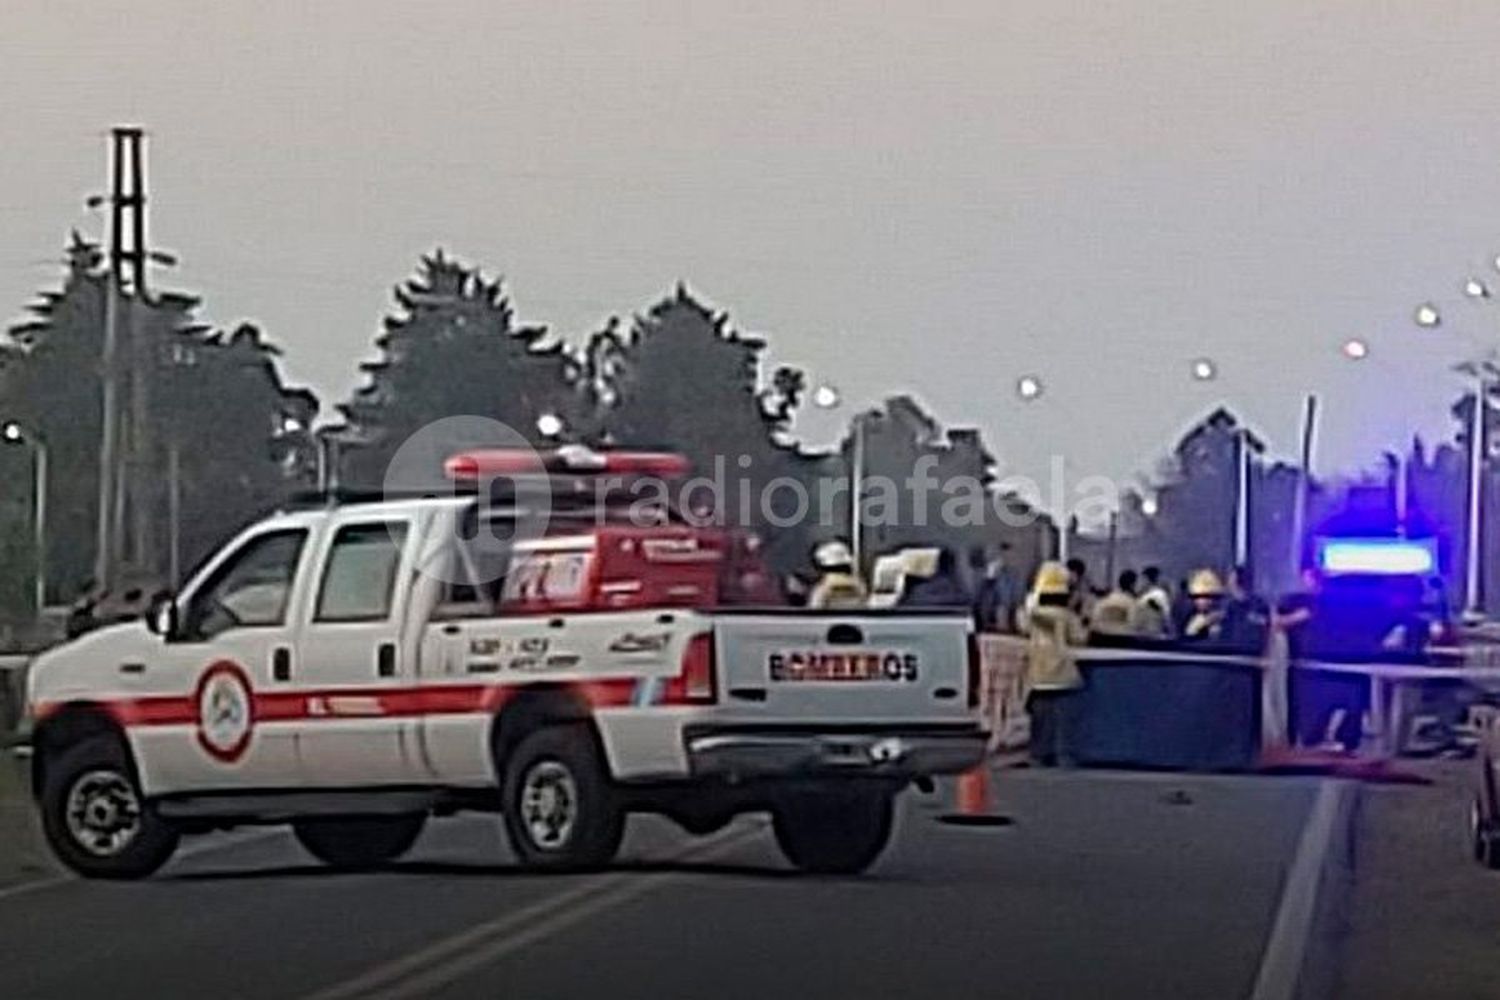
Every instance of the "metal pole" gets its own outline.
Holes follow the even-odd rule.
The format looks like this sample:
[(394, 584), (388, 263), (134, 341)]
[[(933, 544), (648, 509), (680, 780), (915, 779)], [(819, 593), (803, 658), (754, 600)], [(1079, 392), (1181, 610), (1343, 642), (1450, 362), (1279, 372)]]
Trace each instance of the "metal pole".
[(48, 453), (45, 444), (34, 437), (34, 505), (34, 542), (36, 550), (35, 585), (35, 600), (38, 618), (41, 618), (45, 606), (46, 584), (46, 513), (47, 501)]
[(180, 447), (176, 434), (172, 433), (168, 445), (168, 488), (169, 544), (169, 586), (174, 592), (180, 584), (181, 556), (180, 535), (181, 513)]
[(109, 589), (113, 586), (114, 563), (113, 557), (114, 539), (115, 476), (117, 465), (119, 401), (117, 379), (118, 329), (118, 311), (121, 286), (119, 273), (122, 255), (121, 206), (118, 198), (123, 182), (122, 137), (116, 132), (112, 146), (112, 183), (110, 229), (110, 250), (104, 284), (104, 325), (101, 355), (101, 436), (94, 578), (99, 589)]
[(863, 414), (856, 414), (853, 423), (854, 443), (851, 482), (850, 539), (856, 573), (862, 573), (863, 569), (862, 555), (861, 504), (862, 486), (864, 475), (864, 427)]
[(1116, 571), (1119, 519), (1119, 511), (1111, 511), (1108, 524), (1108, 543), (1104, 587), (1113, 588), (1116, 578)]
[(112, 266), (105, 281), (105, 309), (102, 360), (102, 401), (98, 509), (94, 576), (100, 588), (107, 589), (112, 585), (113, 569), (115, 488), (116, 458), (119, 434), (118, 422), (119, 408), (117, 377), (119, 284), (116, 270)]
[(1299, 584), (1304, 552), (1303, 537), (1305, 530), (1312, 466), (1314, 438), (1317, 416), (1317, 397), (1310, 393), (1305, 400), (1301, 432), (1300, 466), (1301, 471), (1296, 483), (1292, 515), (1290, 542), (1291, 588), (1295, 589)]
[(1404, 452), (1397, 456), (1396, 473), (1397, 477), (1396, 488), (1396, 509), (1398, 533), (1402, 535), (1406, 534), (1409, 500), (1409, 489), (1407, 459), (1406, 453)]
[[(122, 575), (125, 562), (126, 536), (125, 528), (130, 466), (128, 445), (130, 432), (129, 419), (131, 415), (128, 407), (122, 404), (129, 403), (133, 396), (120, 391), (130, 388), (123, 383), (119, 369), (120, 352), (117, 344), (116, 367), (114, 375), (116, 404), (118, 408), (115, 427), (114, 464), (110, 513), (110, 531), (111, 541), (110, 564), (115, 575)], [(134, 318), (133, 300), (122, 292), (119, 308), (124, 314), (124, 326), (128, 337)], [(121, 581), (111, 579), (111, 587)]]
[(1475, 399), (1470, 426), (1470, 455), (1466, 566), (1466, 611), (1473, 616), (1480, 612), (1480, 560), (1484, 432), (1487, 382), (1483, 368), (1476, 365)]
[[(148, 257), (146, 227), (146, 198), (144, 134), (140, 129), (128, 129), (132, 253), (132, 303), (128, 312), (129, 368), (129, 432), (120, 487), (120, 520), (116, 528), (121, 548), (130, 552), (129, 566), (152, 580), (160, 577), (159, 539), (152, 537), (158, 496), (152, 488), (154, 477), (150, 475), (152, 458), (149, 393), (153, 367), (145, 314), (148, 303), (147, 279)], [(128, 514), (130, 524), (127, 537), (125, 519)]]
[(1237, 435), (1237, 482), (1235, 538), (1235, 563), (1238, 567), (1248, 564), (1249, 532), (1249, 462), (1248, 429), (1241, 427)]

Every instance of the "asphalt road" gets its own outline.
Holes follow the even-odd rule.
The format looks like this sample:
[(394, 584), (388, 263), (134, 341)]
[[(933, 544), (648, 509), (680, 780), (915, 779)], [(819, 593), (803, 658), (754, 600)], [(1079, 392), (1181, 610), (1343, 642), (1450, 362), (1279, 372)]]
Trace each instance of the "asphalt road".
[(248, 831), (190, 843), (189, 852), (147, 883), (109, 884), (66, 880), (0, 891), (0, 991), (5, 997), (399, 997), (784, 997), (1234, 997), (1248, 994), (1313, 794), (1312, 783), (1283, 779), (1004, 772), (997, 782), (1001, 811), (1015, 818), (1012, 826), (977, 830), (941, 824), (938, 797), (906, 796), (897, 842), (871, 873), (859, 878), (811, 878), (790, 872), (760, 819), (746, 818), (714, 838), (689, 839), (663, 820), (634, 819), (619, 866), (590, 876), (535, 876), (515, 869), (495, 820), (474, 816), (432, 823), (408, 859), (386, 872), (342, 876), (320, 868), (280, 831)]
[(1339, 1000), (1402, 1000), (1413, 996), (1429, 1000), (1483, 1000), (1500, 996), (1496, 929), (1500, 927), (1500, 872), (1486, 870), (1472, 859), (1468, 837), (1469, 810), (1480, 768), (1476, 761), (1438, 761), (1406, 765), (1432, 782), (1426, 786), (1373, 786), (1366, 790), (1361, 804), (1356, 867), (1349, 906), (1350, 916), (1338, 992)]

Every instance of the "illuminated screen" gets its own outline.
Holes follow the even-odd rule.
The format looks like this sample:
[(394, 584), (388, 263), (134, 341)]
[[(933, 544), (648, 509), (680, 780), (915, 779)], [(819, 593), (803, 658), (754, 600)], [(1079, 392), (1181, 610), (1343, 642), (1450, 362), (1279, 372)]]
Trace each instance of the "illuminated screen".
[(1346, 538), (1342, 539), (1320, 539), (1317, 544), (1317, 559), (1319, 568), (1327, 574), (1427, 575), (1435, 571), (1437, 561), (1434, 543), (1430, 540), (1415, 541), (1406, 539), (1366, 538), (1360, 539)]

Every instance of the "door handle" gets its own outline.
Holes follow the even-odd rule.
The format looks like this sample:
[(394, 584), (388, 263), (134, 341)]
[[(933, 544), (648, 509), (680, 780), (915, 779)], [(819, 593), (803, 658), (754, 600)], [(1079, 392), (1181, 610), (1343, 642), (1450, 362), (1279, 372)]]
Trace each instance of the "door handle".
[(396, 645), (388, 642), (379, 644), (377, 651), (377, 674), (382, 677), (390, 677), (396, 674)]
[(127, 674), (141, 674), (145, 672), (145, 667), (144, 663), (136, 661), (122, 662), (118, 668), (120, 673)]
[(289, 681), (291, 676), (291, 650), (286, 647), (278, 647), (273, 650), (272, 659), (272, 678), (276, 681)]

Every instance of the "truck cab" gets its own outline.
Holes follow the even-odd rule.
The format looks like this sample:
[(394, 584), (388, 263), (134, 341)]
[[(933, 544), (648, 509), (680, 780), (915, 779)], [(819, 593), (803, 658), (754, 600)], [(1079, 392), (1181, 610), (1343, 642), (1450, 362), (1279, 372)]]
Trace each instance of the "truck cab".
[(784, 854), (808, 871), (858, 871), (874, 861), (890, 836), (893, 797), (910, 782), (969, 769), (983, 758), (969, 620), (965, 610), (809, 612), (770, 605), (753, 543), (740, 533), (693, 526), (661, 512), (643, 519), (561, 504), (541, 533), (517, 534), (522, 504), (458, 495), (347, 502), (326, 499), (276, 512), (238, 534), (144, 619), (100, 629), (38, 657), (27, 681), (34, 730), (34, 785), (48, 839), (61, 860), (86, 876), (137, 877), (164, 864), (183, 835), (240, 824), (288, 823), (309, 852), (335, 866), (364, 867), (396, 858), (413, 844), (428, 819), (467, 809), (500, 812), (519, 860), (540, 868), (574, 868), (610, 860), (630, 811), (664, 812), (693, 833), (712, 832), (743, 811), (769, 811)]

